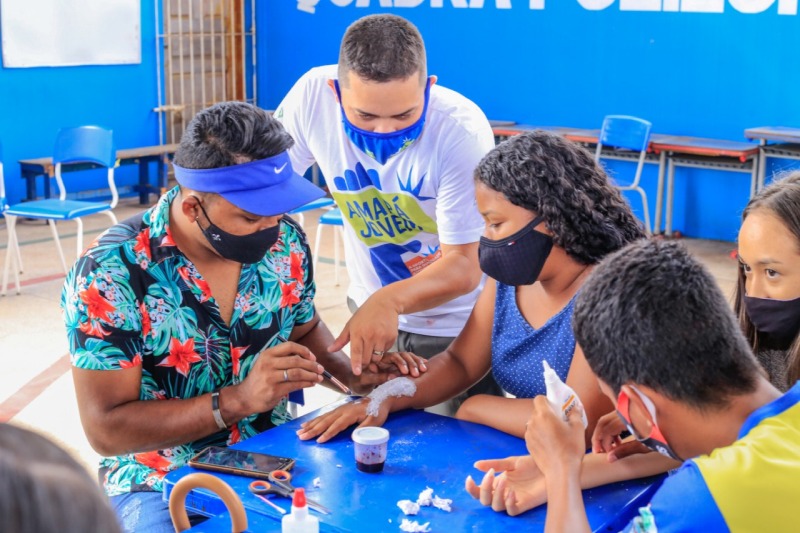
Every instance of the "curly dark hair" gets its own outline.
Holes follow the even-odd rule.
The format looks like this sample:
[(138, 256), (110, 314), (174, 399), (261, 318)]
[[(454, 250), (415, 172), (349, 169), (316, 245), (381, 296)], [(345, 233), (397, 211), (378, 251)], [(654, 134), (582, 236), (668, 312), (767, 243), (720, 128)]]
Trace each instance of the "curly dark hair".
[(475, 180), (504, 195), (513, 204), (524, 208), (544, 217), (556, 245), (564, 249), (568, 255), (581, 264), (596, 264), (605, 256), (644, 236), (643, 227), (633, 214), (629, 206), (588, 151), (574, 143), (556, 135), (537, 130), (515, 136), (499, 144), (480, 161), (475, 172)]

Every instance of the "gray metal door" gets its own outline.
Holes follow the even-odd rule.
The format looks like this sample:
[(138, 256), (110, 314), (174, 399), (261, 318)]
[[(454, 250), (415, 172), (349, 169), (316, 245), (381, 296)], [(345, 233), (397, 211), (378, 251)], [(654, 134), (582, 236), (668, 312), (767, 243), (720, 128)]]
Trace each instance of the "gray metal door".
[(256, 86), (255, 73), (256, 56), (255, 47), (255, 0), (156, 0), (158, 87), (159, 106), (155, 110), (159, 115), (159, 144), (178, 143), (187, 124), (198, 111), (220, 101), (236, 100), (255, 103)]

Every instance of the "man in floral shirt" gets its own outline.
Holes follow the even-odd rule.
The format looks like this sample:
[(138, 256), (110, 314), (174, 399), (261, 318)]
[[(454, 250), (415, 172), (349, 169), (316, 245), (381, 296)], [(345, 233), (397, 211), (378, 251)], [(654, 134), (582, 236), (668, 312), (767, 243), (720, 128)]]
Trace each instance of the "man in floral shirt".
[[(286, 400), (288, 393), (322, 382), (322, 365), (344, 382), (354, 382), (347, 356), (325, 350), (334, 340), (312, 305), (315, 291), (308, 244), (300, 227), (282, 214), (322, 196), (324, 192), (294, 172), (286, 150), (294, 143), (279, 123), (260, 109), (245, 103), (226, 102), (201, 111), (188, 126), (174, 160), (178, 186), (163, 196), (154, 207), (109, 229), (79, 258), (66, 279), (62, 299), (81, 420), (90, 443), (103, 457), (100, 470), (107, 491), (126, 531), (172, 531), (167, 507), (161, 497), (163, 477), (206, 446), (232, 444), (288, 420)], [(372, 375), (376, 382), (386, 376)]]

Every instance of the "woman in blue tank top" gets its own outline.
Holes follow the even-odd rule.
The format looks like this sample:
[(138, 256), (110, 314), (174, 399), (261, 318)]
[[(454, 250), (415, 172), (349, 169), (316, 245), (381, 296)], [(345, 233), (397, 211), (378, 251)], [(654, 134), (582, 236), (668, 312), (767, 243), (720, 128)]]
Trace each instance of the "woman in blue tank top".
[[(498, 146), (483, 159), (476, 170), (476, 200), (486, 226), (479, 248), (481, 268), (489, 278), (464, 330), (450, 350), (464, 349), (463, 357), (483, 371), (491, 369), (497, 382), (516, 399), (478, 395), (467, 399), (455, 416), (523, 437), (531, 409), (530, 398), (545, 394), (542, 360), (546, 360), (583, 401), (589, 421), (588, 443), (597, 418), (614, 409), (596, 387), (596, 380), (573, 336), (571, 321), (575, 296), (594, 265), (606, 255), (643, 236), (643, 230), (626, 203), (588, 152), (563, 138), (540, 131), (517, 136)], [(485, 324), (480, 331), (470, 329), (477, 322)]]
[(522, 437), (532, 409), (530, 398), (545, 393), (542, 360), (546, 360), (582, 399), (589, 420), (587, 443), (598, 418), (614, 408), (600, 392), (597, 382), (571, 332), (572, 301), (593, 266), (606, 255), (645, 235), (643, 229), (620, 194), (588, 151), (569, 141), (546, 132), (538, 131), (518, 135), (498, 145), (481, 160), (475, 172), (477, 205), (486, 223), (478, 248), (481, 269), (489, 276), (463, 331), (446, 350), (430, 359), (427, 371), (414, 380), (416, 391), (411, 397), (389, 397), (380, 404), (377, 417), (365, 414), (369, 400), (345, 405), (303, 425), (298, 435), (304, 440), (318, 437), (322, 443), (350, 424), (381, 425), (390, 412), (411, 407), (423, 409), (458, 395), (492, 371), (499, 384), (518, 398), (481, 395), (470, 397), (456, 415)]

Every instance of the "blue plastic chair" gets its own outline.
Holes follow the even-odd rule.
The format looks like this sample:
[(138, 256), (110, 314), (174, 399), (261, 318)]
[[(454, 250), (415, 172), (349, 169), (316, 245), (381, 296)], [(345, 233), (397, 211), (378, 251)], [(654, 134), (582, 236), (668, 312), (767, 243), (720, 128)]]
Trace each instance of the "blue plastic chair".
[(334, 206), (335, 204), (334, 200), (329, 197), (322, 197), (297, 208), (287, 213), (294, 218), (296, 218), (301, 226), (304, 226), (304, 212), (316, 209), (328, 208)]
[[(4, 215), (7, 208), (8, 204), (5, 192), (4, 182), (3, 165), (2, 156), (3, 154), (2, 149), (2, 145), (0, 142), (0, 213)], [(12, 253), (16, 250), (16, 260), (21, 266), (21, 259), (18, 247), (13, 248), (9, 245), (7, 248), (7, 254)]]
[(639, 153), (634, 179), (627, 185), (617, 185), (621, 191), (637, 191), (642, 197), (646, 231), (649, 235), (652, 231), (646, 191), (639, 185), (649, 143), (651, 128), (651, 122), (633, 116), (615, 115), (608, 115), (604, 119), (595, 154), (595, 159), (599, 164), (601, 157), (601, 153), (604, 146), (623, 151), (631, 151)]
[(318, 263), (319, 251), (322, 229), (326, 226), (330, 226), (334, 227), (334, 249), (335, 285), (339, 286), (339, 271), (340, 263), (339, 258), (340, 236), (343, 237), (343, 222), (342, 213), (338, 207), (326, 212), (320, 217), (317, 229), (314, 247), (313, 260), (313, 267), (315, 274), (319, 271), (317, 270)]
[[(98, 213), (107, 214), (114, 224), (118, 221), (112, 211), (118, 200), (118, 194), (114, 180), (114, 172), (116, 153), (113, 144), (112, 131), (95, 126), (78, 127), (61, 129), (57, 135), (54, 150), (55, 177), (59, 192), (59, 198), (30, 201), (7, 206), (4, 212), (7, 222), (9, 241), (4, 270), (2, 294), (6, 295), (8, 276), (12, 259), (16, 259), (15, 271), (16, 291), (20, 293), (19, 272), (23, 271), (15, 225), (18, 217), (47, 220), (52, 232), (56, 246), (65, 274), (68, 270), (56, 227), (56, 220), (75, 220), (77, 225), (77, 255), (83, 252), (83, 226), (81, 217)], [(67, 199), (67, 193), (62, 176), (62, 165), (76, 163), (93, 163), (107, 168), (107, 178), (112, 197), (110, 202), (93, 202)]]
[(289, 412), (293, 418), (297, 418), (298, 406), (305, 406), (305, 400), (303, 388), (295, 391), (290, 392), (288, 396), (288, 406)]

